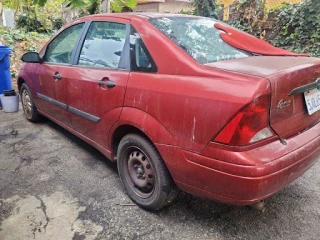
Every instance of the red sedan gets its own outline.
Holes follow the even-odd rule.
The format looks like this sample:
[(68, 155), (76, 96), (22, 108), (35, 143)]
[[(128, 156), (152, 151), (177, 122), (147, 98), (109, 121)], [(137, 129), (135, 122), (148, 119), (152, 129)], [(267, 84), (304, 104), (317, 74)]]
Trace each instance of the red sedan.
[(229, 26), (212, 19), (183, 15), (137, 13), (133, 14), (102, 14), (81, 18), (63, 27), (45, 46), (39, 53), (27, 53), (21, 58), (25, 63), (20, 70), (18, 84), (25, 116), (30, 122), (38, 121), (41, 115), (46, 116), (96, 148), (112, 161), (117, 161), (119, 174), (126, 191), (133, 201), (146, 209), (158, 210), (173, 200), (179, 189), (200, 196), (235, 205), (249, 205), (264, 199), (280, 190), (300, 176), (318, 160), (320, 155), (320, 59), (294, 53), (278, 48)]

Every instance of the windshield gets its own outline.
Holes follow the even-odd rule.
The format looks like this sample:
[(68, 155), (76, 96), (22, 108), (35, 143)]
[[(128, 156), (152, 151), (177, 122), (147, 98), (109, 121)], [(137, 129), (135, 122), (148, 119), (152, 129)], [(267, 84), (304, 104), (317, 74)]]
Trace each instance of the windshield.
[(237, 49), (229, 45), (221, 39), (220, 35), (221, 31), (215, 28), (214, 24), (218, 22), (208, 18), (174, 17), (166, 17), (164, 18), (156, 18), (150, 19), (150, 22), (174, 42), (199, 63), (203, 64), (225, 60), (247, 57), (252, 55), (248, 53)]

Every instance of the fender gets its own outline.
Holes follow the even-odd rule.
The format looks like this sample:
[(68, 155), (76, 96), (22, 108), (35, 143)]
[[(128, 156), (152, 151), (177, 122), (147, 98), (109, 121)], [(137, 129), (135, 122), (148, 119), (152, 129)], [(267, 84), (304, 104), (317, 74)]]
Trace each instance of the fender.
[[(22, 69), (19, 72), (19, 74), (17, 78), (17, 85), (19, 85), (19, 79), (23, 79), (23, 80), (28, 86), (30, 88), (33, 88), (33, 84), (31, 78), (30, 79), (30, 74), (28, 74), (28, 72)], [(31, 89), (29, 90), (33, 91)]]
[[(37, 100), (38, 98), (36, 92), (39, 91), (40, 87), (39, 82), (37, 78), (38, 74), (38, 71), (34, 69), (36, 69), (36, 65), (33, 63), (25, 63), (21, 68), (17, 79), (17, 85), (20, 78), (23, 79), (28, 86), (31, 92), (31, 93), (36, 105), (37, 105)], [(25, 71), (25, 69), (26, 65), (30, 66), (31, 64), (31, 67), (28, 67), (28, 71)]]
[(149, 137), (153, 144), (158, 144), (173, 145), (174, 143), (173, 138), (166, 128), (157, 120), (153, 117), (147, 113), (139, 109), (130, 107), (123, 107), (123, 109), (120, 116), (119, 121), (114, 124), (111, 129), (109, 133), (109, 149), (111, 149), (112, 143), (113, 134), (117, 128), (123, 125), (130, 125), (137, 128)]

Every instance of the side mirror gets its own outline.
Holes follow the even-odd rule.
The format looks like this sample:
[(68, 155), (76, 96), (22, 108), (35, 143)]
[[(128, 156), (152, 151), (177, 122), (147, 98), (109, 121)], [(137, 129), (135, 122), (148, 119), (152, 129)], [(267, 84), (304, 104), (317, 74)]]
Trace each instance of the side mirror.
[(40, 63), (40, 58), (38, 53), (36, 52), (27, 52), (29, 53), (25, 53), (21, 58), (22, 61), (28, 63)]

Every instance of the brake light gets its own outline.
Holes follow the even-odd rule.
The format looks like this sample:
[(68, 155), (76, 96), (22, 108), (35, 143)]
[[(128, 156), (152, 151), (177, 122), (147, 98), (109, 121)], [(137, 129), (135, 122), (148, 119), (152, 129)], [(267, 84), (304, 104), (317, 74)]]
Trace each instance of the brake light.
[(269, 126), (269, 120), (270, 104), (271, 100), (270, 95), (265, 95), (255, 99), (240, 111), (220, 132), (213, 141), (225, 144), (237, 146), (246, 145), (271, 137), (275, 135)]

